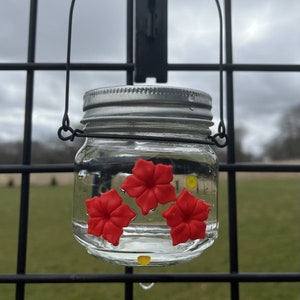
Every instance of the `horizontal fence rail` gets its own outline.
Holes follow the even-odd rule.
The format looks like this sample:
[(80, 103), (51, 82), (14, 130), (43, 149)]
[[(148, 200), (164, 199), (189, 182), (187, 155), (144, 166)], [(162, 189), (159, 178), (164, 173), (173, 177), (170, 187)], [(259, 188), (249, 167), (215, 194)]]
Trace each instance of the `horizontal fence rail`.
[[(233, 164), (220, 164), (219, 169), (222, 172), (234, 171), (235, 172), (282, 172), (284, 173), (289, 172), (294, 173), (300, 172), (300, 164), (266, 164), (244, 163), (237, 163)], [(14, 165), (0, 165), (0, 174), (3, 173), (39, 173), (62, 172), (74, 172), (74, 164), (36, 164), (28, 165), (16, 164)]]
[(153, 273), (151, 274), (48, 274), (0, 275), (0, 283), (29, 283), (33, 284), (46, 283), (121, 283), (125, 282), (130, 283), (136, 283), (143, 282), (148, 283), (157, 282), (175, 282), (179, 283), (194, 282), (192, 283), (201, 282), (246, 282), (250, 283), (265, 282), (296, 282), (300, 281), (300, 273), (241, 273), (237, 274), (217, 273), (201, 273), (197, 274), (193, 273), (169, 273), (157, 274)]
[[(238, 71), (279, 72), (300, 72), (300, 64), (293, 65), (279, 64), (223, 64), (224, 71)], [(35, 63), (0, 63), (0, 71), (26, 71), (30, 70), (41, 71), (66, 71), (66, 63), (41, 63), (37, 62)], [(70, 69), (74, 71), (134, 71), (134, 63), (70, 63)], [(219, 71), (221, 65), (217, 64), (196, 64), (175, 63), (167, 65), (168, 71)]]

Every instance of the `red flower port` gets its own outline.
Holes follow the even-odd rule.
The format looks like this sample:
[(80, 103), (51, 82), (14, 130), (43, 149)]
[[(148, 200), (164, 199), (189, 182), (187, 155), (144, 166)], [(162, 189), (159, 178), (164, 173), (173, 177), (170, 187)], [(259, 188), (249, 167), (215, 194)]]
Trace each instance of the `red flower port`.
[(119, 243), (120, 237), (123, 232), (123, 227), (127, 227), (136, 214), (128, 205), (122, 203), (122, 199), (119, 195), (116, 190), (111, 190), (99, 196), (96, 196), (92, 198), (87, 199), (86, 202), (87, 212), (89, 216), (88, 223), (88, 233), (98, 237), (102, 236), (105, 240), (111, 243), (116, 247)]
[(176, 204), (172, 204), (167, 210), (162, 213), (162, 217), (166, 218), (168, 226), (171, 227), (170, 233), (172, 238), (173, 245), (186, 242), (190, 239), (191, 240), (201, 239), (205, 238), (206, 230), (206, 223), (204, 222), (208, 217), (210, 210), (210, 205), (200, 199), (198, 199), (191, 193), (187, 189), (183, 189), (177, 200)]
[(136, 198), (136, 202), (141, 209), (143, 215), (147, 215), (149, 211), (155, 209), (158, 205), (158, 203), (165, 204), (176, 199), (175, 189), (170, 183), (173, 179), (173, 167), (170, 165), (159, 164), (155, 165), (153, 162), (144, 160), (142, 159), (138, 159), (132, 171), (133, 175), (128, 176), (120, 187), (124, 190), (132, 197)]

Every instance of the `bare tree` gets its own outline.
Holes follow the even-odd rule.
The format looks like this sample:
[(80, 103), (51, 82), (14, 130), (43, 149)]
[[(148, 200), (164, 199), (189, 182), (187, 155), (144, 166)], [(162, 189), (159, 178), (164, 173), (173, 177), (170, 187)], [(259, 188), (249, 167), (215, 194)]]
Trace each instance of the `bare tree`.
[(16, 141), (14, 142), (1, 142), (0, 153), (0, 164), (20, 164), (22, 159), (22, 151), (23, 145), (21, 141)]
[(296, 105), (298, 106), (293, 107), (285, 112), (280, 119), (277, 136), (265, 146), (265, 155), (271, 159), (275, 160), (282, 159), (291, 159), (300, 158), (300, 105)]
[[(247, 134), (247, 129), (243, 126), (241, 125), (235, 129), (235, 160), (238, 162), (248, 162), (253, 160), (253, 155), (245, 150), (243, 146), (243, 142)], [(220, 148), (214, 147), (214, 149), (218, 157), (220, 162), (226, 162), (227, 152), (227, 148)]]
[[(44, 142), (34, 141), (32, 143), (31, 159), (32, 163), (73, 163), (75, 155), (77, 151), (80, 147), (83, 142), (81, 139), (78, 139), (73, 142), (63, 142), (57, 139), (58, 140), (42, 141)], [(0, 153), (0, 164), (18, 164), (22, 163), (22, 156), (23, 146), (22, 141), (16, 141), (14, 142), (1, 142)]]

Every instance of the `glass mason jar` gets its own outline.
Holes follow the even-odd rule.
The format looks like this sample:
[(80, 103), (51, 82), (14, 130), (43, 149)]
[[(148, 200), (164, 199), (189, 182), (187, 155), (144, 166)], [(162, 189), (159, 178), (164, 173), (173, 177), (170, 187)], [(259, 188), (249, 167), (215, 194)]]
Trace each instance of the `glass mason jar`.
[(106, 261), (127, 266), (164, 266), (188, 261), (198, 256), (215, 241), (218, 234), (217, 197), (218, 168), (216, 155), (209, 145), (210, 128), (212, 124), (211, 105), (211, 97), (206, 93), (195, 90), (161, 86), (121, 86), (88, 91), (84, 96), (84, 116), (81, 122), (85, 125), (84, 132), (88, 136), (75, 158), (75, 174), (73, 216), (73, 233), (78, 242), (85, 246), (89, 253)]

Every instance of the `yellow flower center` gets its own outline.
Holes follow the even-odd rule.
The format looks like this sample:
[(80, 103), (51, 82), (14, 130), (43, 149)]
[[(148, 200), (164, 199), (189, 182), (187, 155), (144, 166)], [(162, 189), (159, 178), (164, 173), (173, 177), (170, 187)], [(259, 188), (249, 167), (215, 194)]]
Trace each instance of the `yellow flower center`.
[(151, 257), (149, 256), (139, 256), (137, 259), (138, 263), (143, 266), (145, 266), (149, 264), (151, 260)]
[(198, 181), (196, 176), (194, 175), (188, 175), (186, 178), (186, 187), (191, 190), (192, 190), (196, 189), (198, 185)]

